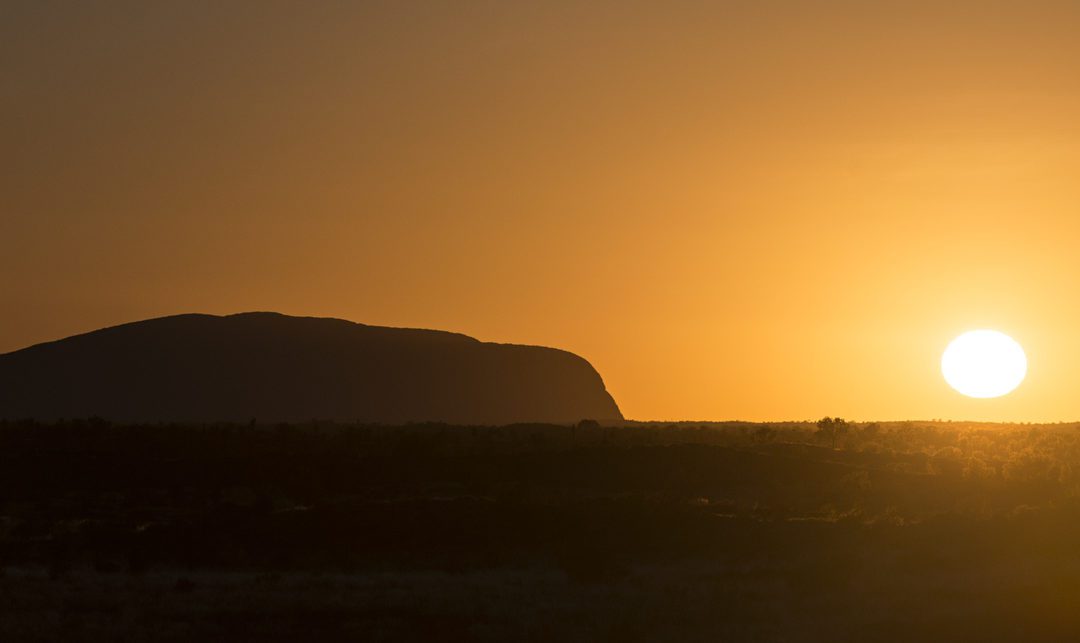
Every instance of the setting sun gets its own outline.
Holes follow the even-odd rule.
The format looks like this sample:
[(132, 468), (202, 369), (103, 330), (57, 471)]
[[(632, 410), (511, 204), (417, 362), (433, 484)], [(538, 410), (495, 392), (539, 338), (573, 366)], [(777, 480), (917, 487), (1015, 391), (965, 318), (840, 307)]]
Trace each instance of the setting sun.
[(945, 379), (952, 388), (964, 395), (975, 398), (993, 398), (1003, 396), (1015, 390), (1024, 379), (1027, 371), (1027, 359), (1022, 347), (1010, 337), (998, 331), (984, 329), (967, 332), (954, 339), (947, 347), (942, 357), (941, 368)]

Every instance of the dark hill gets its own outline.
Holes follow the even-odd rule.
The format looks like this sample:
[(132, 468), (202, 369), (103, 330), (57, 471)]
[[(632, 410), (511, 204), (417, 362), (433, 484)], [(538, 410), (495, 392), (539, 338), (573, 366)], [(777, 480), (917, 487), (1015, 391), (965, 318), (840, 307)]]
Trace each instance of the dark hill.
[(586, 418), (621, 419), (620, 411), (591, 364), (572, 353), (544, 347), (487, 343), (450, 332), (370, 326), (337, 319), (291, 317), (274, 313), (249, 313), (227, 316), (189, 314), (126, 324), (0, 355), (0, 417), (52, 419), (98, 416), (119, 421), (246, 421), (252, 417), (262, 422), (325, 420), (397, 423), (428, 421), (467, 424), (505, 424), (519, 422), (573, 422)]

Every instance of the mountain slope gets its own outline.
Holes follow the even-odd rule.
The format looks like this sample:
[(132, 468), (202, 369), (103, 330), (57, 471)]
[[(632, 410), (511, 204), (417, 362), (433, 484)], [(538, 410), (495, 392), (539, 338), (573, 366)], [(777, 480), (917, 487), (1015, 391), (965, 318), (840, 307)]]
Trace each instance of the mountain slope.
[(565, 351), (541, 347), (486, 343), (463, 335), (439, 331), (369, 326), (336, 319), (290, 317), (274, 313), (246, 313), (227, 316), (189, 314), (131, 323), (28, 348), (0, 356), (0, 417), (49, 419), (100, 416), (119, 421), (304, 421), (315, 419), (385, 423), (432, 421), (466, 424), (504, 424), (516, 422), (572, 422), (585, 418), (618, 419), (622, 416), (598, 374), (586, 360)]

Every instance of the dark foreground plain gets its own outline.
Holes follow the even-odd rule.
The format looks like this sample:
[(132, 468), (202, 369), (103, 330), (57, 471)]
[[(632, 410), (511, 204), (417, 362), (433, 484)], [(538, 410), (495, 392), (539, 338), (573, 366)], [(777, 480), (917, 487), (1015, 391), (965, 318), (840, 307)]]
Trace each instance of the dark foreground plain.
[(28, 640), (701, 641), (1075, 640), (1080, 633), (1080, 429), (1077, 425), (978, 425), (954, 423), (691, 424), (470, 427), (433, 425), (123, 426), (94, 420), (46, 424), (0, 423), (0, 641)]

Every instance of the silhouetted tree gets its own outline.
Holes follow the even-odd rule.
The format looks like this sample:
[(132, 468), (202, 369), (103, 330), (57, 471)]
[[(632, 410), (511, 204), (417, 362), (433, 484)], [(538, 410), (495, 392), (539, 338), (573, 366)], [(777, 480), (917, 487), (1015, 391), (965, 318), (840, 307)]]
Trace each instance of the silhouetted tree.
[(836, 449), (838, 436), (846, 435), (848, 431), (848, 423), (844, 419), (839, 417), (833, 418), (827, 416), (815, 423), (818, 428), (816, 435), (821, 441), (830, 443), (831, 448)]

